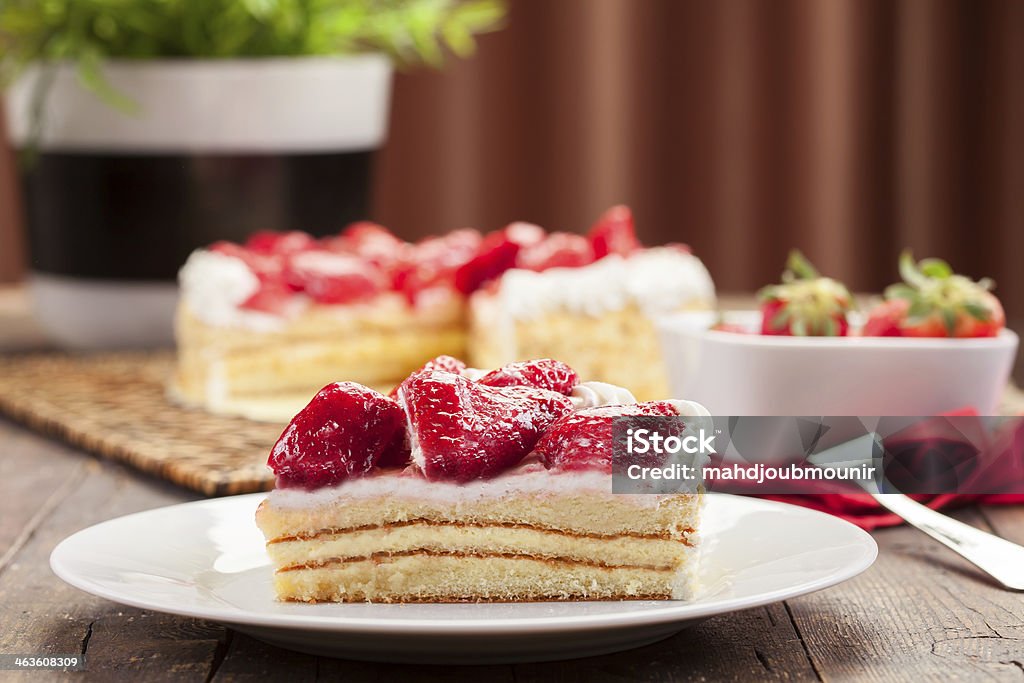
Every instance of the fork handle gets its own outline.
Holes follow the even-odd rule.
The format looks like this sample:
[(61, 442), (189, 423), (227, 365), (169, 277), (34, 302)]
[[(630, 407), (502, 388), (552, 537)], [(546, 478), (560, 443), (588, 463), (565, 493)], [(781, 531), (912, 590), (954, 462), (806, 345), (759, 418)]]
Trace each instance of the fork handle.
[(917, 528), (956, 552), (995, 579), (1004, 586), (1013, 590), (1024, 591), (1024, 547), (956, 520), (923, 505), (900, 493), (883, 494), (871, 493), (873, 497), (883, 506)]

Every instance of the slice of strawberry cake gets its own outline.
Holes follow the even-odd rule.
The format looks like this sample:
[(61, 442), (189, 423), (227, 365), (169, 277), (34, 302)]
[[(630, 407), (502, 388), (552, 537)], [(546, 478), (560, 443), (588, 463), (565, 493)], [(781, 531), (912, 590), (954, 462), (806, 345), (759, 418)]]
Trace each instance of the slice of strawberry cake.
[(488, 373), (472, 370), (453, 358), (441, 356), (408, 377), (388, 396), (349, 381), (328, 385), (292, 420), (271, 452), (269, 464), (277, 475), (277, 485), (255, 514), (275, 567), (274, 584), (279, 599), (292, 601), (395, 602), (516, 601), (616, 599), (683, 599), (693, 595), (702, 492), (698, 486), (679, 494), (612, 494), (612, 420), (623, 415), (682, 416), (681, 422), (707, 413), (699, 405), (684, 401), (635, 402), (627, 390), (597, 382), (580, 383), (574, 369), (553, 359), (514, 363)]
[(171, 394), (186, 403), (201, 406), (213, 412), (240, 414), (253, 418), (287, 420), (330, 378), (341, 377), (386, 390), (432, 355), (464, 352), (467, 326), (464, 295), (453, 287), (455, 271), (477, 254), (481, 236), (474, 230), (459, 230), (410, 245), (376, 224), (358, 223), (336, 237), (317, 240), (301, 232), (256, 234), (244, 245), (222, 242), (194, 252), (180, 272), (181, 300), (177, 317), (178, 367)]

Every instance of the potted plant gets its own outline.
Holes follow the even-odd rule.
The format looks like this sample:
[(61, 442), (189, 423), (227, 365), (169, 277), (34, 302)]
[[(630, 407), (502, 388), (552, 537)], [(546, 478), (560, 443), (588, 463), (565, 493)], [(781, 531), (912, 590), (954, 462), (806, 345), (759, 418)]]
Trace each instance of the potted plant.
[(153, 345), (170, 341), (176, 270), (194, 247), (219, 239), (241, 239), (253, 231), (299, 229), (323, 235), (366, 215), (372, 154), (386, 139), (392, 63), (440, 65), (446, 49), (463, 56), (473, 49), (473, 34), (496, 27), (504, 11), (499, 0), (19, 0), (0, 2), (0, 85), (6, 85), (5, 104), (11, 142), (22, 152), (22, 181), (30, 252), (31, 288), (40, 322), (63, 344), (80, 347)]

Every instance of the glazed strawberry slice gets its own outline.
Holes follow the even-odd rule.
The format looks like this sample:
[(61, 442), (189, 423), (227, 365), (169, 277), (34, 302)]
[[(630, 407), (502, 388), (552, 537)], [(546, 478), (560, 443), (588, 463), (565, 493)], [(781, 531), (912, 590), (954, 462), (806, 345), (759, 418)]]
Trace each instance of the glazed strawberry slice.
[(364, 386), (349, 381), (327, 385), (292, 419), (273, 448), (267, 463), (278, 477), (278, 486), (313, 489), (336, 484), (346, 479), (363, 476), (371, 471), (387, 452), (390, 459), (399, 459), (394, 452), (404, 440), (405, 419), (403, 412), (396, 402)]
[(570, 233), (556, 232), (550, 234), (547, 238), (537, 244), (522, 248), (517, 255), (516, 262), (516, 267), (540, 272), (551, 268), (562, 267), (579, 267), (587, 265), (594, 261), (594, 252), (592, 246), (585, 237)]
[(288, 284), (299, 291), (303, 291), (315, 301), (324, 304), (345, 304), (368, 300), (380, 292), (383, 287), (383, 279), (380, 271), (371, 264), (355, 256), (319, 250), (304, 252), (292, 255), (288, 261), (285, 272), (285, 279)]
[(564, 416), (552, 424), (537, 444), (534, 450), (548, 469), (565, 471), (590, 470), (612, 472), (613, 438), (613, 418), (627, 416), (678, 416), (679, 412), (670, 401), (654, 401), (638, 404), (605, 406), (581, 410)]
[(457, 289), (464, 294), (471, 294), (487, 282), (494, 279), (515, 266), (518, 253), (523, 248), (538, 244), (544, 239), (545, 233), (539, 226), (523, 222), (517, 222), (509, 225), (502, 230), (487, 235), (480, 246), (479, 253), (472, 259), (455, 271), (455, 284)]
[(259, 231), (250, 236), (247, 240), (245, 245), (250, 251), (261, 254), (275, 254), (284, 255), (315, 248), (316, 242), (312, 236), (300, 231), (279, 232), (267, 231)]
[(400, 393), (411, 379), (418, 374), (426, 372), (439, 371), (460, 375), (465, 371), (467, 366), (463, 361), (448, 355), (440, 355), (428, 361), (399, 384), (392, 389), (389, 395), (392, 399), (397, 399)]
[(509, 363), (487, 374), (479, 379), (479, 383), (497, 387), (522, 386), (534, 387), (568, 395), (579, 382), (579, 377), (576, 371), (563, 362), (552, 359), (537, 359), (533, 360)]
[(612, 254), (627, 256), (640, 249), (641, 245), (636, 236), (633, 216), (629, 206), (619, 205), (606, 210), (588, 232), (588, 238), (592, 247), (595, 258), (599, 259)]
[(532, 449), (546, 428), (558, 418), (572, 412), (572, 403), (567, 397), (557, 393), (531, 387), (492, 387), (475, 383), (464, 377), (446, 372), (435, 371), (415, 374), (403, 390), (400, 401), (409, 420), (413, 459), (429, 480), (449, 480), (461, 482), (493, 476), (519, 463)]

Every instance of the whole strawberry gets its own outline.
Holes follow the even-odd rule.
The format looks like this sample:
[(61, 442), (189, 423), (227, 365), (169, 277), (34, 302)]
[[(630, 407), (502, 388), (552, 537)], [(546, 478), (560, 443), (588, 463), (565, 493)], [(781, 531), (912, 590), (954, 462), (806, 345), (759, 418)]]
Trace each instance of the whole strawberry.
[(761, 302), (762, 322), (761, 333), (767, 335), (818, 336), (847, 336), (849, 328), (847, 314), (854, 306), (852, 298), (845, 285), (833, 279), (822, 276), (798, 250), (792, 250), (790, 254), (781, 284), (766, 286), (757, 295)]
[[(955, 274), (947, 262), (940, 259), (930, 258), (915, 262), (910, 251), (904, 251), (900, 256), (899, 269), (903, 282), (892, 285), (885, 290), (885, 297), (891, 309), (899, 305), (905, 310), (904, 317), (898, 322), (901, 336), (920, 337), (995, 337), (1005, 325), (1005, 314), (999, 301), (990, 291), (994, 285), (990, 279), (974, 281), (962, 275)], [(870, 333), (867, 324), (865, 334)]]

